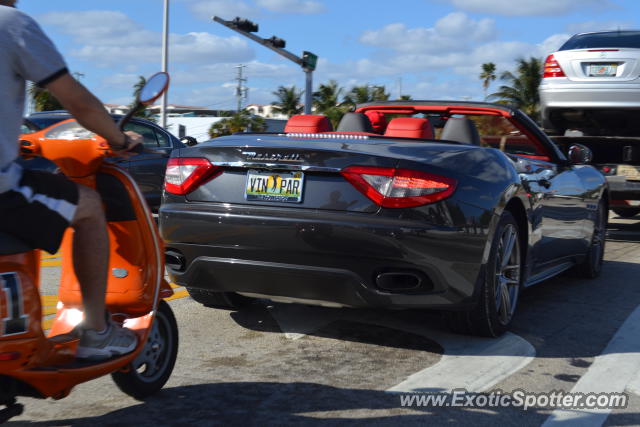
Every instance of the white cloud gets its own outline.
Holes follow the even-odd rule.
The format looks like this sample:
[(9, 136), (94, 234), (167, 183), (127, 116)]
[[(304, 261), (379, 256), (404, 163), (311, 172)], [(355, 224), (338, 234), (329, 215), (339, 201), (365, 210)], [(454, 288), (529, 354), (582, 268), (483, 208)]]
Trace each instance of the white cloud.
[[(120, 12), (110, 11), (50, 13), (42, 17), (44, 23), (58, 27), (61, 32), (70, 35), (79, 47), (72, 50), (70, 54), (81, 59), (103, 66), (111, 66), (119, 64), (132, 64), (159, 63), (161, 56), (161, 34), (145, 29), (139, 24)], [(194, 64), (249, 61), (254, 57), (254, 52), (246, 41), (237, 36), (225, 38), (210, 34), (193, 32), (186, 34), (170, 34), (169, 61), (185, 65)]]
[(365, 31), (359, 39), (363, 43), (378, 47), (392, 49), (399, 52), (415, 53), (434, 52), (441, 52), (455, 50), (459, 50), (463, 47), (480, 42), (490, 40), (495, 37), (495, 22), (490, 19), (484, 19), (477, 21), (470, 18), (465, 14), (460, 12), (454, 12), (438, 20), (433, 28), (408, 28), (402, 23), (389, 24), (380, 30), (373, 30)]
[[(172, 79), (175, 84), (196, 84), (220, 82), (231, 81), (236, 77), (236, 63), (222, 63), (220, 64), (214, 64), (204, 65), (192, 70), (179, 70), (172, 72)], [(279, 82), (302, 78), (302, 73), (299, 67), (282, 64), (269, 64), (256, 61), (246, 62), (246, 67), (243, 72), (245, 77), (250, 83), (256, 79), (271, 79)]]
[(242, 1), (230, 0), (198, 0), (189, 2), (188, 6), (192, 13), (199, 19), (209, 21), (212, 16), (218, 16), (224, 19), (230, 20), (238, 16), (245, 18), (252, 18), (258, 15), (258, 11), (257, 8)]
[(615, 7), (610, 0), (516, 0), (448, 0), (456, 7), (464, 11), (510, 16), (542, 16), (563, 15), (575, 11), (580, 11), (590, 8), (608, 8)]
[(256, 0), (256, 3), (261, 7), (273, 12), (309, 14), (315, 14), (324, 12), (325, 10), (324, 6), (319, 1), (305, 0)]

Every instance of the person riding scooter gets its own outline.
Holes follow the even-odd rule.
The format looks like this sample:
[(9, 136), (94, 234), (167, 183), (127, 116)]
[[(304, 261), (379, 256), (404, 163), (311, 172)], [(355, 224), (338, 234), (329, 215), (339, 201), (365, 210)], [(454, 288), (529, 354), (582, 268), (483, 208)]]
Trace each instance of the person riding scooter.
[(78, 329), (80, 340), (76, 354), (78, 358), (103, 359), (133, 351), (138, 341), (134, 333), (109, 321), (105, 309), (105, 298), (109, 253), (109, 243), (104, 213), (100, 197), (95, 190), (75, 183), (62, 176), (43, 172), (24, 170), (15, 162), (19, 152), (18, 137), (23, 114), (25, 83), (31, 81), (51, 92), (82, 126), (103, 137), (117, 155), (127, 157), (131, 149), (142, 142), (142, 137), (132, 132), (123, 133), (108, 115), (101, 102), (69, 73), (63, 58), (35, 21), (27, 15), (15, 9), (16, 0), (0, 0), (0, 116), (3, 120), (0, 130), (0, 231), (14, 236), (34, 248), (41, 248), (53, 254), (58, 250), (65, 230), (70, 226), (75, 230), (73, 241), (74, 250), (73, 266), (81, 288), (85, 319)]

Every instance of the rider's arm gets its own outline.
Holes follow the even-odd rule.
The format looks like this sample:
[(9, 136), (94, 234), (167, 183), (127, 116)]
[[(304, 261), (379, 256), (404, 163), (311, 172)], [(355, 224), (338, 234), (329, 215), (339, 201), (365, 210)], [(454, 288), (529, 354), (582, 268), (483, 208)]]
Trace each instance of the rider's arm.
[(53, 95), (76, 119), (85, 128), (105, 138), (114, 149), (118, 149), (125, 146), (125, 136), (119, 129), (100, 101), (79, 82), (67, 72), (46, 85), (46, 87)]

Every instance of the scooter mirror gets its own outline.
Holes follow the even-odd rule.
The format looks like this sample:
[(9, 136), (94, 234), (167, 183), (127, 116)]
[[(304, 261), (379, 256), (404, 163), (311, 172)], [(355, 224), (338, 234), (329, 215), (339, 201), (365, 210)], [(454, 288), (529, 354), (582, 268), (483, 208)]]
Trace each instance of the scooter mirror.
[(156, 100), (167, 90), (169, 83), (169, 75), (164, 72), (158, 72), (149, 78), (141, 90), (139, 96), (139, 102), (144, 105), (148, 105), (152, 103)]

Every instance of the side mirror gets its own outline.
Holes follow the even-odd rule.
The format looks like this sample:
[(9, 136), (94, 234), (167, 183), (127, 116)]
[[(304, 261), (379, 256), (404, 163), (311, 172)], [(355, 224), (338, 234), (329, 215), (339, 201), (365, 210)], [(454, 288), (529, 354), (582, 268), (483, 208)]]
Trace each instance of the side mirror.
[(186, 136), (179, 139), (181, 140), (179, 141), (188, 146), (194, 146), (198, 144), (196, 138), (190, 136)]
[(162, 72), (158, 72), (148, 79), (143, 87), (140, 91), (138, 101), (144, 105), (150, 105), (156, 100), (167, 90), (169, 83), (169, 77), (168, 73)]
[(581, 144), (572, 144), (568, 150), (568, 158), (571, 164), (590, 164), (593, 158), (593, 154), (591, 150), (587, 147)]

